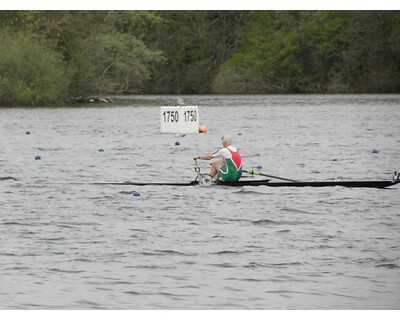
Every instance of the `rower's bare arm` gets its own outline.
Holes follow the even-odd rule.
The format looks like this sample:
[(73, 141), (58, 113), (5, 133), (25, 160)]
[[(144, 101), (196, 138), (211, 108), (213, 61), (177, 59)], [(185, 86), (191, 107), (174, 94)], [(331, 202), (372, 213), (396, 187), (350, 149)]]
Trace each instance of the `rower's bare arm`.
[(193, 156), (193, 159), (196, 160), (198, 159), (203, 160), (210, 160), (214, 157), (213, 156), (212, 154), (204, 154), (206, 155), (201, 155)]

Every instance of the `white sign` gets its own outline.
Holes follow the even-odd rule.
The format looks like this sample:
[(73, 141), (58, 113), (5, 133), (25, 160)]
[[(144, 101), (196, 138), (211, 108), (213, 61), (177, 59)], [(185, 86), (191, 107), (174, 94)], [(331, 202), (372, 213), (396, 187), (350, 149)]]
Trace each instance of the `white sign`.
[(171, 107), (160, 107), (160, 117), (161, 133), (175, 133), (180, 134), (195, 133), (199, 133), (199, 114), (197, 106), (175, 106)]

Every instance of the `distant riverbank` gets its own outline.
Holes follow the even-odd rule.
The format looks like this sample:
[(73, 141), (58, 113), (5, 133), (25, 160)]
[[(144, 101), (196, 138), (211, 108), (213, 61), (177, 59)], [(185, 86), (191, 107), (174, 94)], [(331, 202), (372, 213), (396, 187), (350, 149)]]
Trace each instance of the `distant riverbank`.
[(211, 11), (0, 11), (0, 106), (30, 106), (64, 104), (71, 97), (101, 96), (128, 94), (223, 94), (346, 93), (400, 93), (400, 49), (398, 42), (400, 28), (398, 11)]

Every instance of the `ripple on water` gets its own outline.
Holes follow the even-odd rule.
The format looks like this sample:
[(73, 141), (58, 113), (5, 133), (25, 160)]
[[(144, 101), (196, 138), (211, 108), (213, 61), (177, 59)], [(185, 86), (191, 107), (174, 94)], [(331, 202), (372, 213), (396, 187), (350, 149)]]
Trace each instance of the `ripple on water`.
[[(2, 151), (0, 162), (1, 177), (17, 178), (0, 180), (0, 268), (1, 282), (0, 309), (318, 309), (396, 309), (399, 305), (400, 287), (398, 245), (400, 241), (399, 186), (388, 190), (329, 188), (212, 187), (208, 188), (156, 186), (96, 185), (101, 182), (188, 182), (194, 179), (192, 154), (211, 152), (220, 147), (220, 137), (229, 132), (243, 155), (243, 165), (250, 170), (262, 166), (264, 173), (299, 180), (331, 180), (337, 177), (354, 180), (390, 178), (391, 171), (398, 169), (400, 120), (399, 95), (330, 95), (202, 96), (185, 96), (187, 103), (200, 106), (201, 118), (209, 129), (208, 134), (180, 137), (180, 148), (175, 147), (176, 136), (159, 133), (159, 106), (176, 104), (176, 97), (161, 96), (124, 97), (123, 106), (118, 101), (112, 106), (57, 108), (0, 108), (0, 132)], [(203, 172), (210, 171), (208, 162), (198, 162)], [(33, 160), (39, 151), (43, 153), (41, 162)], [(140, 192), (141, 197), (132, 197), (134, 191)], [(374, 149), (380, 150), (379, 154), (370, 153)]]

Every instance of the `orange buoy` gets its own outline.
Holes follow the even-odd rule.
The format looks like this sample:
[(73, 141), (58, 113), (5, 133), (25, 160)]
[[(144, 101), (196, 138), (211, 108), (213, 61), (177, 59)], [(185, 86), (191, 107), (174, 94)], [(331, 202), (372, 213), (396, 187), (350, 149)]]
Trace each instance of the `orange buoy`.
[(202, 123), (199, 127), (199, 133), (207, 133), (207, 127), (203, 124)]

